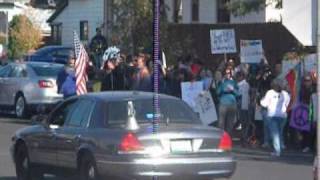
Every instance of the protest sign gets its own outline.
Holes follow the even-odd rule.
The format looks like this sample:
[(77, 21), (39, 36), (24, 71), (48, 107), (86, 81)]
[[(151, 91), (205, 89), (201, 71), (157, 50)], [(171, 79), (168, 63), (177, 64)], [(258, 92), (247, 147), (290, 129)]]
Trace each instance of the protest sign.
[(222, 29), (218, 30), (210, 30), (211, 48), (211, 49), (212, 54), (217, 54), (236, 53), (237, 51), (237, 50), (235, 42), (235, 33), (233, 29)]
[(196, 105), (194, 110), (200, 114), (200, 118), (203, 123), (203, 124), (208, 125), (218, 120), (216, 110), (216, 108), (211, 95), (209, 91), (204, 91), (204, 92), (197, 96), (195, 100)]
[(241, 40), (240, 43), (240, 51), (241, 63), (260, 63), (264, 56), (262, 44), (262, 40)]
[(196, 105), (195, 100), (195, 99), (203, 90), (203, 82), (201, 81), (197, 81), (195, 82), (182, 82), (181, 85), (182, 100), (184, 100), (188, 105), (194, 109)]
[(315, 72), (317, 69), (317, 61), (316, 63), (317, 55), (315, 54), (309, 54), (311, 55), (307, 55), (304, 59), (304, 70), (307, 72)]
[(299, 104), (292, 109), (292, 110), (290, 122), (290, 127), (292, 127), (298, 130), (305, 131), (310, 131), (311, 127), (311, 125), (309, 121), (309, 108), (307, 105), (303, 104)]

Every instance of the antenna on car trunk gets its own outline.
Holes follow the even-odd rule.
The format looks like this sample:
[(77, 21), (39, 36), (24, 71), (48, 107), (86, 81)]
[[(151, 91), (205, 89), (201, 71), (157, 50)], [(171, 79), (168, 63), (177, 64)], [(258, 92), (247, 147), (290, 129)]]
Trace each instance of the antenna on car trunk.
[(139, 126), (136, 119), (135, 114), (135, 110), (133, 104), (133, 102), (132, 101), (128, 101), (128, 114), (127, 129), (130, 130), (135, 130), (139, 129)]

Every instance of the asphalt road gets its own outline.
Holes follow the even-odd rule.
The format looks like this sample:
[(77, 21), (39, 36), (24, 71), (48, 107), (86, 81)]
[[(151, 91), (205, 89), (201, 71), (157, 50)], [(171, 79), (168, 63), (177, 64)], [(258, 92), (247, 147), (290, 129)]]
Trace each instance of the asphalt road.
[[(284, 153), (284, 157), (278, 158), (273, 158), (269, 156), (269, 152), (261, 150), (247, 149), (243, 149), (235, 146), (234, 150), (236, 156), (238, 160), (237, 169), (234, 175), (230, 180), (312, 180), (312, 161), (313, 159), (311, 154), (304, 154), (297, 152), (292, 151)], [(10, 139), (13, 133), (18, 129), (29, 125), (27, 120), (19, 120), (6, 116), (0, 115), (0, 138), (0, 180), (15, 180), (15, 170), (9, 153)], [(45, 178), (51, 180), (58, 180), (58, 179), (50, 177)]]

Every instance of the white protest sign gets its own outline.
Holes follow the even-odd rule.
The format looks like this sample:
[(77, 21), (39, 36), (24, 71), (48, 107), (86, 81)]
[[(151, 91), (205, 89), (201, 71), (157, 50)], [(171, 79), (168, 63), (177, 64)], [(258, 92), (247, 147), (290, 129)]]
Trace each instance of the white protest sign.
[(195, 111), (199, 113), (200, 114), (200, 118), (203, 123), (203, 124), (208, 125), (218, 120), (216, 110), (216, 108), (210, 93), (209, 91), (205, 91), (196, 97), (195, 102), (196, 104)]
[(241, 63), (260, 63), (264, 56), (262, 44), (262, 40), (241, 40), (240, 43), (240, 51)]
[(284, 74), (284, 76), (299, 63), (299, 60), (283, 60), (282, 63), (282, 74)]
[(195, 82), (182, 82), (181, 85), (182, 100), (184, 100), (191, 108), (195, 109), (196, 104), (195, 101), (196, 97), (203, 91), (203, 82), (201, 81), (197, 81)]
[(223, 29), (219, 30), (210, 30), (211, 48), (211, 49), (212, 54), (221, 54), (232, 53), (236, 53), (237, 51), (235, 40), (235, 33), (233, 29)]
[(309, 54), (311, 55), (307, 55), (304, 59), (304, 70), (307, 72), (315, 72), (317, 69), (317, 62), (316, 64), (317, 55), (315, 54)]

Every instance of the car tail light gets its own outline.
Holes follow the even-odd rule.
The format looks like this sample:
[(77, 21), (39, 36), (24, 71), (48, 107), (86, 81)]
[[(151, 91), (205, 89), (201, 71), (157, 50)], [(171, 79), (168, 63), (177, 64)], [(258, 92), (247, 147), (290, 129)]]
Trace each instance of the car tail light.
[(48, 80), (39, 80), (38, 83), (40, 88), (52, 88), (54, 86), (52, 82)]
[(224, 132), (220, 140), (219, 149), (225, 150), (226, 151), (230, 151), (232, 148), (232, 140), (230, 136), (227, 132)]
[(135, 151), (139, 151), (144, 149), (142, 145), (135, 135), (133, 133), (129, 133), (125, 135), (122, 139), (120, 146), (120, 150), (126, 152)]

